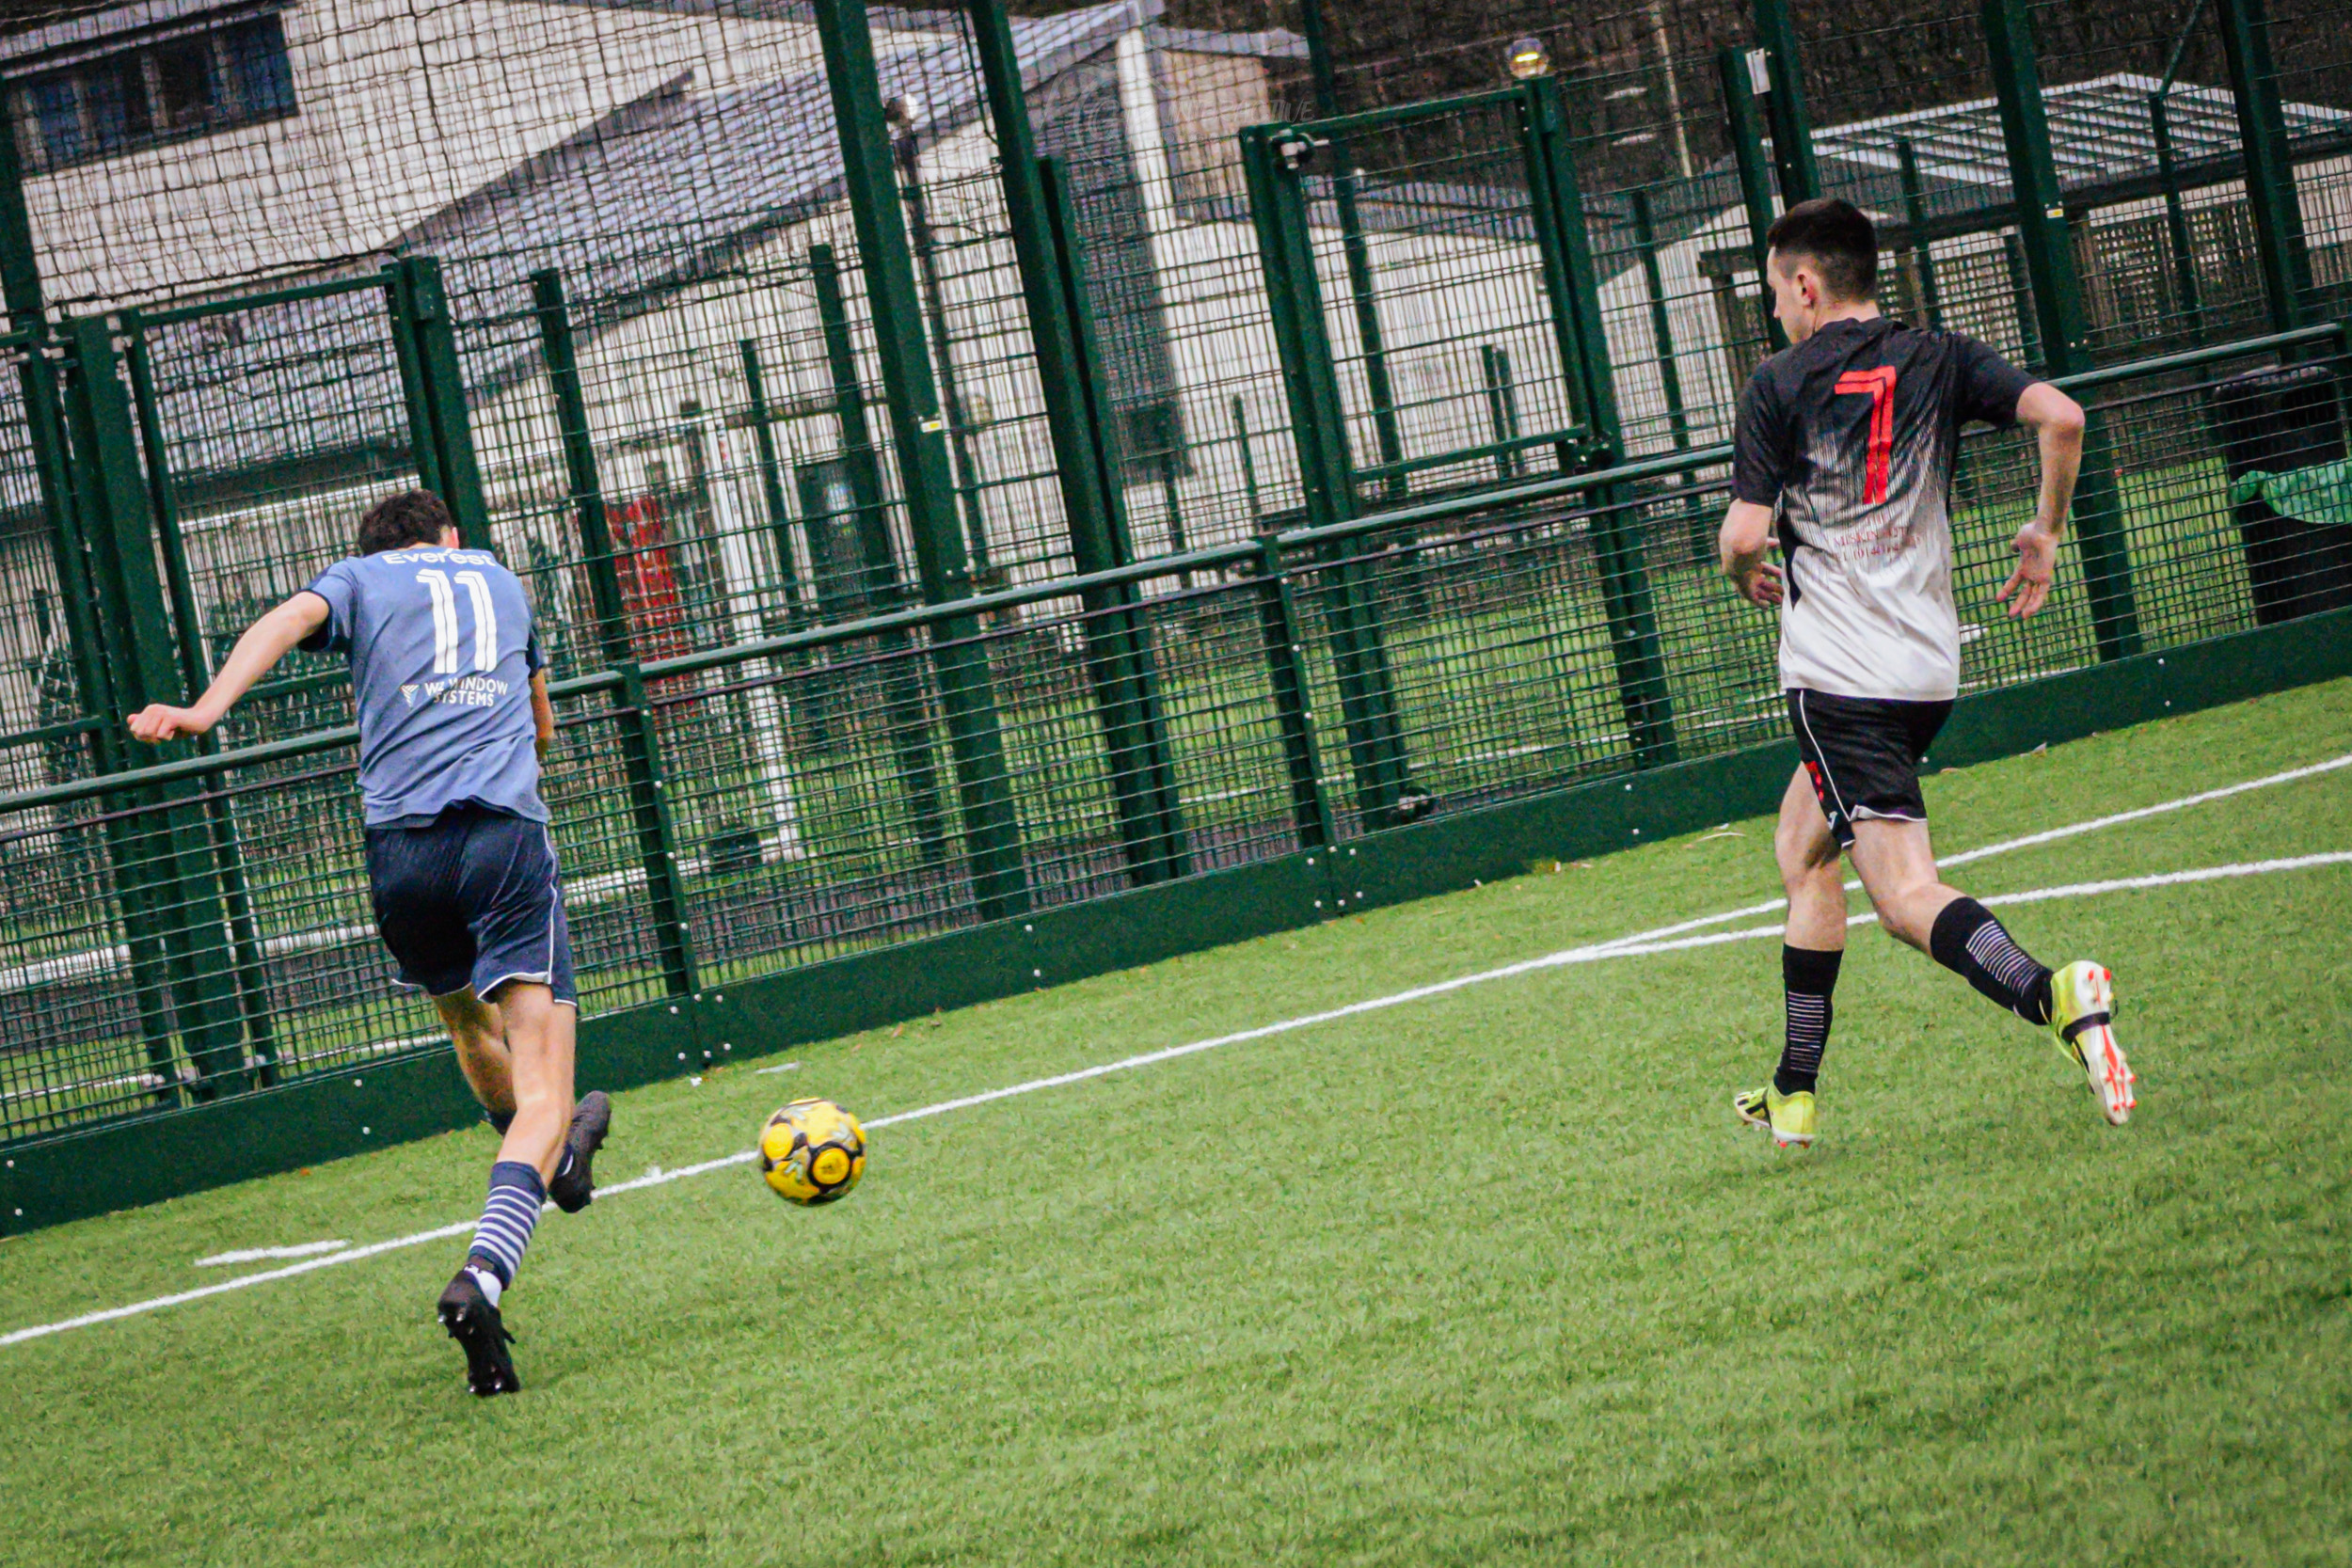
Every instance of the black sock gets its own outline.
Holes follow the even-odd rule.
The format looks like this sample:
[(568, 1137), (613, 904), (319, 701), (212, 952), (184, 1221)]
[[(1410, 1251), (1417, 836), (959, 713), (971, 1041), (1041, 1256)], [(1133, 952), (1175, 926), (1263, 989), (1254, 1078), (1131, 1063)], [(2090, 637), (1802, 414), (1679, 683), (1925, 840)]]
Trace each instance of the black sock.
[(1832, 997), (1842, 959), (1842, 950), (1813, 950), (1783, 945), (1783, 964), (1786, 999), (1786, 1034), (1783, 1056), (1774, 1075), (1773, 1087), (1782, 1095), (1814, 1091), (1829, 1035), (1833, 1013)]
[(1935, 960), (1963, 976), (1980, 992), (2031, 1023), (2047, 1024), (2052, 1015), (2051, 973), (2019, 946), (1992, 913), (1975, 899), (1962, 896), (1943, 909), (1931, 932), (1930, 950)]

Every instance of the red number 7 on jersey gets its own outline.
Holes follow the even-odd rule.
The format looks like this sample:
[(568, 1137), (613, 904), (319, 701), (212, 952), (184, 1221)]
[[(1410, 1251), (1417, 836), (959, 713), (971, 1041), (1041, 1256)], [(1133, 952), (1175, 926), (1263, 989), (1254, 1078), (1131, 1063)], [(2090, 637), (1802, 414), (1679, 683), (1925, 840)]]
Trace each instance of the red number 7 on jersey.
[(1882, 504), (1887, 499), (1893, 432), (1893, 396), (1898, 374), (1894, 366), (1883, 366), (1870, 370), (1841, 373), (1833, 389), (1839, 394), (1867, 394), (1872, 400), (1867, 454), (1865, 504)]

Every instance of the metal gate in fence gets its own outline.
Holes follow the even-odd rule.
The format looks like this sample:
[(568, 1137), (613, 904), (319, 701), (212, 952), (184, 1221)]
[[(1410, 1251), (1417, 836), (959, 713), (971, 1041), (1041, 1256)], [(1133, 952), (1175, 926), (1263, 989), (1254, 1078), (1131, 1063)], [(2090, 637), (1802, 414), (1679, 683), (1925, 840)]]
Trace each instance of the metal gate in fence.
[(1605, 463), (1614, 451), (1617, 423), (1582, 210), (1557, 84), (1546, 77), (1497, 90), (1323, 120), (1249, 127), (1241, 138), (1294, 429), (1305, 433), (1310, 522), (1327, 523), (1411, 496), (1551, 468), (1571, 473)]

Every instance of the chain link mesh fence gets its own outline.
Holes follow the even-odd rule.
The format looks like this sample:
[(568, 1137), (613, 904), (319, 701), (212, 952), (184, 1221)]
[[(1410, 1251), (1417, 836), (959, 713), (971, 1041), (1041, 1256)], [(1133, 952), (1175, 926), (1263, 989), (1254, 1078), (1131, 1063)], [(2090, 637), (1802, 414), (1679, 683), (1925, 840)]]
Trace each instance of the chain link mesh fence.
[[(848, 204), (849, 173), (813, 11), (752, 0), (695, 6), (470, 0), (389, 11), (339, 3), (196, 12), (65, 8), (0, 33), (0, 70), (44, 303), (10, 274), (14, 377), (0, 401), (0, 1141), (430, 1047), (431, 1013), (392, 988), (363, 898), (341, 670), (296, 658), (230, 721), (226, 744), (283, 743), (132, 787), (85, 782), (132, 760), (110, 705), (204, 679), (246, 622), (338, 557), (367, 498), (414, 483), (445, 489), (528, 585), (564, 696), (550, 794), (592, 1014), (1234, 865), (1777, 735), (1772, 623), (1729, 600), (1711, 567), (1732, 399), (1772, 341), (1758, 298), (1750, 165), (1795, 150), (1732, 123), (1723, 75), (1785, 92), (1743, 53), (1763, 32), (1731, 0), (1652, 0), (1576, 15), (1496, 0), (1453, 8), (1203, 0), (1076, 7), (1010, 24), (1044, 183), (1067, 198), (1066, 278), (1026, 277), (978, 31), (966, 12), (875, 12), (873, 100), (905, 271), (897, 285)], [(2024, 8), (2085, 329), (2075, 369), (2344, 318), (2352, 284), (2352, 31), (2340, 6), (2269, 0), (2265, 53), (2246, 50), (2247, 0)], [(2120, 591), (2147, 650), (2352, 604), (2341, 343), (2292, 347), (2085, 384), (2103, 444), (2081, 525), (2106, 544), (2092, 582), (2072, 545), (2053, 608), (2022, 628), (1989, 605), (2030, 496), (2030, 451), (2011, 435), (1968, 440), (1954, 509), (1969, 689), (2077, 669), (2121, 652)], [(1980, 10), (1944, 0), (1872, 11), (1788, 3), (1820, 182), (1882, 220), (1887, 307), (2051, 367)], [(1304, 135), (1291, 183), (1322, 359), (1282, 343), (1310, 293), (1269, 285), (1266, 210), (1241, 133), (1278, 124)], [(1075, 475), (1054, 419), (1078, 395), (1124, 567), (1073, 585)], [(895, 333), (936, 394), (946, 499), (928, 511), (884, 384)], [(1349, 522), (1302, 531), (1329, 467), (1294, 422), (1301, 364), (1330, 375)], [(1089, 349), (1074, 394), (1045, 364), (1033, 313), (1053, 287)], [(152, 547), (153, 604), (98, 592), (135, 524)], [(114, 448), (52, 405), (116, 386), (126, 425)], [(1534, 500), (1492, 499), (1607, 456), (1648, 461), (1638, 480), (1580, 479)], [(2284, 176), (2249, 182), (2248, 123), (2269, 124)], [(1532, 38), (1550, 82), (1511, 88), (1506, 59)]]

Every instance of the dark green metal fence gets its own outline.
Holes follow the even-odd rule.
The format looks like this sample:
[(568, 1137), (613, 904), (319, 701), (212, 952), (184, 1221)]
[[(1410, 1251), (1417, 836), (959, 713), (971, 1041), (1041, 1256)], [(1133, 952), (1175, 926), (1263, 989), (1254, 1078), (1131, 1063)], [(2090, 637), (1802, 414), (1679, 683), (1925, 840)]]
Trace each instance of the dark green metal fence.
[[(1646, 676), (1673, 712), (1680, 768), (1740, 764), (1780, 732), (1770, 620), (1737, 603), (1687, 546), (1724, 504), (1712, 483), (1629, 496), (1682, 460), (1670, 454), (1613, 474), (1557, 477), (1139, 565), (647, 662), (558, 684), (559, 748), (548, 775), (590, 1022), (628, 1022), (645, 1056), (726, 1054), (761, 1026), (719, 1004), (803, 974), (853, 992), (874, 976), (883, 1007), (920, 1005), (936, 987), (887, 980), (897, 958), (961, 932), (1024, 928), (1069, 909), (1115, 925), (1122, 890), (1161, 881), (1241, 902), (1226, 925), (1266, 929), (1315, 912), (1248, 907), (1263, 891), (1230, 879), (1480, 821), (1586, 784), (1648, 779), (1624, 664), (1613, 657), (1611, 583), (1629, 541), (1650, 581), (1660, 660)], [(0, 1061), (0, 1129), (16, 1144), (437, 1053), (430, 1008), (396, 992), (367, 918), (348, 731), (331, 731), (0, 799), (0, 1011), (11, 1047)], [(2338, 382), (2352, 363), (2334, 326), (2087, 374), (2071, 383), (2112, 431), (2121, 515), (2152, 657), (2267, 623), (2352, 606), (2352, 554), (2320, 524), (2304, 527), (2296, 601), (2282, 603), (2253, 546), (2274, 520), (2313, 517), (2311, 499), (2250, 475), (2304, 472), (2325, 507), (2352, 508)], [(1956, 530), (1967, 693), (2003, 692), (2101, 664), (2080, 548), (2070, 546), (2051, 610), (2020, 627), (1990, 603), (2033, 480), (2018, 437), (1989, 433), (1967, 442)], [(1399, 838), (1393, 800), (1368, 801), (1346, 727), (1348, 618), (1371, 610), (1383, 627), (1392, 744), (1423, 800)], [(1125, 666), (1147, 641), (1167, 783), (1147, 837), (1120, 803), (1136, 761), (1104, 718), (1106, 666)], [(971, 790), (949, 683), (979, 678), (993, 697), (1001, 795)], [(2305, 444), (2249, 467), (2248, 441), (2276, 440), (2278, 416), (2248, 408), (2286, 376)], [(1343, 871), (1313, 885), (1326, 914), (1366, 894)], [(243, 876), (232, 899), (223, 876), (231, 846)]]
[[(1981, 337), (2085, 392), (2095, 412), (2060, 595), (2029, 629), (1989, 608), (2032, 476), (2020, 438), (1971, 441), (1956, 516), (1968, 684), (1994, 751), (2045, 676), (2130, 708), (2150, 667), (2234, 670), (2232, 634), (2270, 626), (2326, 672), (2351, 593), (2340, 328), (2352, 309), (2352, 33), (2336, 8), (2275, 0), (2188, 0), (2141, 15), (2009, 0), (1920, 0), (1857, 30), (1851, 9), (1755, 0), (1739, 39), (1699, 0), (1540, 27), (1555, 69), (1501, 86), (1501, 48), (1461, 43), (1385, 71), (1346, 56), (1359, 20), (1277, 7), (1247, 33), (1112, 5), (1041, 20), (822, 3), (638, 87), (375, 247), (201, 277), (144, 250), (106, 274), (100, 239), (135, 252), (137, 203), (60, 210), (95, 178), (43, 143), (31, 186), (0, 137), (0, 273), (14, 382), (0, 390), (0, 1137), (39, 1170), (33, 1221), (72, 1211), (76, 1140), (245, 1115), (297, 1118), (269, 1148), (353, 1148), (341, 1119), (282, 1110), (368, 1062), (406, 1088), (359, 1127), (435, 1125), (430, 1013), (392, 991), (361, 898), (342, 672), (297, 657), (200, 746), (134, 752), (120, 715), (199, 689), (247, 619), (340, 555), (365, 499), (398, 484), (432, 487), (528, 581), (557, 673), (563, 752), (551, 775), (596, 1049), (627, 1078), (1449, 885), (1529, 840), (1593, 845), (1734, 799), (1777, 756), (1771, 625), (1724, 594), (1711, 566), (1733, 395), (1776, 340), (1759, 295), (1759, 236), (1787, 200), (1835, 191), (1882, 218), (1888, 308)], [(175, 177), (234, 182), (194, 143)]]

